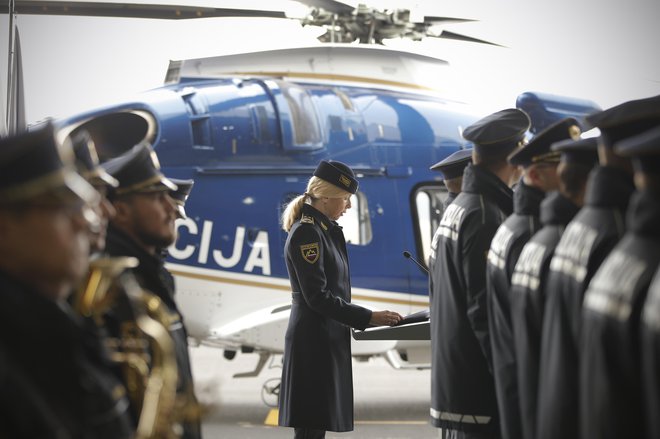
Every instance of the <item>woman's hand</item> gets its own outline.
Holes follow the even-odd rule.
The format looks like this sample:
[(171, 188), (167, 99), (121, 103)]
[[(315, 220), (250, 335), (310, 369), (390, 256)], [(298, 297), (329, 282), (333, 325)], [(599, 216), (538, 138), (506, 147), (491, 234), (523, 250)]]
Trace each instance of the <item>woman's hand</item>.
[(401, 315), (395, 312), (384, 310), (386, 311), (373, 311), (372, 316), (369, 323), (375, 326), (394, 326), (402, 319)]

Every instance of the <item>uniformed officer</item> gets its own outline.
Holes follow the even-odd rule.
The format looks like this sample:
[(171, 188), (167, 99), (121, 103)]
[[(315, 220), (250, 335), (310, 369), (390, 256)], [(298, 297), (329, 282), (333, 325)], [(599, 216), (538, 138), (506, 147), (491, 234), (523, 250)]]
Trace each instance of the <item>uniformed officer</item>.
[(523, 168), (523, 176), (513, 193), (514, 211), (498, 229), (493, 239), (488, 253), (487, 272), (488, 316), (489, 329), (493, 354), (493, 370), (501, 424), (502, 437), (506, 439), (522, 438), (521, 422), (511, 327), (509, 292), (511, 275), (523, 247), (530, 237), (540, 229), (539, 209), (546, 192), (558, 190), (558, 179), (556, 171), (560, 153), (549, 149), (553, 143), (580, 135), (577, 121), (570, 117), (554, 124), (538, 134), (526, 145), (511, 154), (508, 159), (510, 163)]
[(194, 180), (190, 179), (181, 179), (169, 178), (177, 187), (177, 189), (173, 191), (170, 191), (170, 195), (175, 203), (177, 208), (177, 218), (183, 219), (187, 218), (185, 210), (185, 204), (189, 196), (191, 191), (194, 184)]
[[(48, 124), (31, 132), (0, 140), (0, 355), (5, 358), (0, 373), (0, 436), (15, 438), (130, 438), (132, 433), (125, 390), (112, 373), (101, 344), (82, 329), (80, 321), (65, 300), (86, 273), (89, 256), (89, 227), (98, 221), (91, 207), (99, 202), (99, 196), (85, 180), (74, 172), (71, 145), (58, 145), (52, 125)], [(13, 369), (18, 375), (5, 375)]]
[[(646, 428), (646, 438), (660, 438), (660, 422), (658, 415), (660, 408), (660, 377), (658, 373), (660, 346), (659, 342), (660, 326), (660, 270), (653, 267), (654, 259), (647, 257), (643, 261), (648, 264), (648, 271), (655, 270), (656, 274), (649, 288), (648, 293), (641, 312), (639, 351), (641, 358), (642, 405)], [(649, 241), (645, 246), (655, 245), (654, 249), (656, 268), (660, 262), (657, 249), (660, 244), (660, 234), (655, 230), (660, 222), (660, 126), (637, 136), (619, 142), (616, 146), (616, 151), (624, 156), (632, 157), (635, 173), (635, 180), (638, 190), (649, 195), (650, 203), (644, 207), (644, 211), (650, 234)], [(647, 277), (646, 269), (643, 278)], [(639, 290), (643, 296), (643, 290)]]
[(542, 324), (545, 298), (545, 283), (551, 258), (565, 228), (583, 204), (584, 193), (586, 189), (587, 176), (597, 162), (597, 140), (593, 139), (565, 140), (552, 144), (552, 150), (561, 152), (561, 161), (557, 168), (559, 180), (559, 191), (550, 194), (541, 202), (540, 213), (541, 229), (532, 236), (522, 249), (511, 278), (510, 300), (511, 324), (513, 340), (523, 438), (530, 439), (535, 438), (538, 374)]
[(655, 139), (641, 138), (620, 141), (615, 147), (617, 153), (633, 157), (636, 191), (632, 197), (627, 212), (626, 233), (604, 260), (589, 284), (585, 294), (583, 306), (579, 366), (581, 437), (588, 438), (650, 437), (645, 431), (642, 400), (642, 389), (639, 336), (641, 311), (652, 276), (660, 261), (660, 200), (657, 189), (658, 170), (656, 158), (658, 151)]
[(474, 143), (473, 163), (464, 170), (462, 191), (444, 213), (434, 237), (430, 260), (430, 280), (432, 367), (432, 403), (430, 411), (432, 425), (445, 429), (446, 437), (499, 437), (498, 413), (493, 380), (486, 297), (486, 255), (496, 230), (513, 209), (512, 191), (509, 186), (514, 183), (519, 175), (516, 167), (507, 162), (507, 155), (520, 145), (529, 126), (529, 120), (525, 113), (516, 109), (506, 109), (483, 118), (464, 130), (463, 137)]
[(443, 208), (446, 209), (448, 205), (452, 203), (456, 197), (461, 192), (461, 188), (463, 177), (463, 172), (466, 166), (472, 162), (472, 148), (456, 151), (441, 161), (430, 167), (431, 170), (435, 170), (441, 172), (444, 178), (444, 183), (448, 191), (448, 195), (443, 204)]
[(543, 321), (537, 416), (537, 435), (539, 439), (579, 438), (578, 356), (583, 295), (592, 277), (604, 259), (625, 232), (625, 214), (630, 196), (634, 190), (630, 161), (617, 155), (613, 148), (614, 143), (647, 124), (660, 117), (659, 101), (651, 99), (631, 101), (587, 117), (588, 122), (601, 130), (601, 136), (597, 139), (600, 164), (590, 175), (585, 198), (585, 205), (567, 227), (556, 249), (551, 261), (546, 290), (547, 295)]
[[(111, 256), (130, 256), (139, 259), (139, 265), (132, 270), (141, 287), (154, 294), (166, 305), (171, 315), (169, 330), (173, 340), (179, 377), (177, 395), (193, 408), (197, 406), (188, 349), (186, 328), (174, 297), (175, 291), (174, 278), (164, 266), (161, 250), (174, 242), (176, 235), (174, 222), (176, 218), (176, 206), (168, 192), (178, 189), (175, 185), (161, 173), (156, 154), (150, 146), (141, 143), (122, 155), (102, 164), (107, 172), (119, 181), (119, 186), (110, 192), (109, 198), (117, 211), (108, 228), (106, 252)], [(199, 417), (192, 413), (183, 424), (184, 432), (182, 438), (199, 438), (201, 434)]]
[(351, 303), (351, 291), (348, 258), (343, 232), (336, 222), (351, 205), (349, 197), (357, 192), (358, 182), (352, 170), (346, 164), (336, 161), (321, 161), (308, 183), (306, 192), (290, 202), (282, 216), (283, 229), (289, 232), (284, 252), (292, 290), (292, 308), (285, 339), (284, 358), (279, 404), (279, 426), (295, 427), (295, 438), (313, 439), (325, 437), (325, 431), (353, 431), (353, 400), (350, 328), (364, 329), (369, 325), (394, 325), (402, 318), (398, 313), (387, 311), (373, 311)]

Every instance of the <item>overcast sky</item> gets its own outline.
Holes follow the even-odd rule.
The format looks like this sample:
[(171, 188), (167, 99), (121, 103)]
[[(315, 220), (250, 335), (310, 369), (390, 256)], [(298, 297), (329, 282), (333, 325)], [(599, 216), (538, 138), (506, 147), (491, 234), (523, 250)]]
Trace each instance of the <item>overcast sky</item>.
[[(493, 110), (513, 106), (518, 93), (531, 90), (589, 99), (606, 108), (627, 100), (660, 94), (660, 58), (657, 54), (660, 41), (660, 0), (446, 0), (440, 1), (416, 1), (419, 13), (478, 19), (478, 22), (447, 26), (449, 30), (496, 42), (507, 48), (499, 48), (447, 41), (393, 42), (393, 46), (449, 60), (460, 77), (466, 100)], [(315, 29), (304, 29), (294, 20), (258, 19), (208, 19), (177, 21), (74, 17), (18, 16), (22, 48), (28, 123), (50, 116), (63, 117), (113, 101), (162, 84), (169, 60), (314, 44)], [(0, 76), (3, 86), (0, 94), (4, 103), (8, 18), (0, 15)], [(195, 4), (223, 7), (258, 3), (199, 0)], [(373, 1), (380, 5), (404, 7), (412, 2)], [(287, 2), (271, 1), (260, 4), (280, 5)]]

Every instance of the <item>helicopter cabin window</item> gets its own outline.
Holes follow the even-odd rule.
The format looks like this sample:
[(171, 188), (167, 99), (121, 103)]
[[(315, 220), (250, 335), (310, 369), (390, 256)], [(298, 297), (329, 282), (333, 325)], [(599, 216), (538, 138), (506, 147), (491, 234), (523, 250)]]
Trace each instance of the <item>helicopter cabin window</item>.
[(290, 112), (290, 117), (293, 133), (293, 142), (295, 146), (311, 147), (315, 149), (319, 147), (322, 143), (322, 135), (316, 109), (310, 96), (305, 89), (293, 84), (282, 83), (281, 86), (282, 93), (288, 105)]
[(417, 188), (413, 194), (413, 207), (415, 234), (417, 238), (417, 244), (418, 254), (423, 256), (423, 260), (428, 267), (431, 246), (431, 242), (436, 231), (443, 213), (444, 213), (443, 204), (448, 195), (446, 187), (440, 184), (429, 184)]
[[(342, 227), (347, 244), (358, 245), (366, 245), (370, 243), (372, 239), (372, 230), (367, 198), (364, 193), (360, 192), (351, 196), (351, 208), (338, 220), (338, 224)], [(290, 193), (285, 196), (278, 213), (279, 217), (281, 217), (286, 207), (298, 194), (294, 193)]]
[(366, 196), (363, 192), (358, 192), (351, 196), (351, 207), (338, 221), (339, 225), (343, 228), (344, 235), (347, 243), (355, 245), (366, 245), (370, 243), (372, 239), (372, 234), (371, 219), (368, 207), (368, 201)]

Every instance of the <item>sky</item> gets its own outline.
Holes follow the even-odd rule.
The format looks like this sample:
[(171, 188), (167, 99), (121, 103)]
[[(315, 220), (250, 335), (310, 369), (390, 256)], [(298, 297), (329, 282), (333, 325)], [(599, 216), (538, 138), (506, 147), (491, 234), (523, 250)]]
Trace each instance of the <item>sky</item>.
[[(523, 91), (537, 91), (592, 100), (604, 109), (628, 100), (660, 94), (660, 58), (657, 54), (660, 37), (660, 0), (492, 0), (396, 1), (374, 0), (371, 5), (390, 7), (413, 7), (413, 14), (455, 16), (479, 21), (446, 26), (448, 30), (499, 43), (505, 48), (433, 39), (418, 42), (392, 41), (387, 45), (448, 60), (460, 82), (457, 86), (467, 102), (489, 111), (515, 106), (515, 97)], [(296, 20), (223, 18), (174, 21), (80, 17), (30, 16), (18, 16), (23, 58), (27, 122), (32, 123), (47, 117), (63, 117), (107, 104), (162, 85), (169, 60), (182, 59), (315, 44), (316, 28), (302, 28)], [(293, 2), (275, 0), (259, 1), (189, 0), (181, 3), (221, 7), (246, 7), (247, 3), (260, 7), (294, 6), (293, 13), (300, 15), (306, 10)], [(0, 19), (0, 95), (5, 102), (8, 22), (4, 14)], [(162, 0), (155, 3), (171, 3), (175, 0)]]

